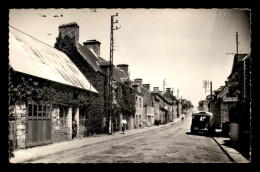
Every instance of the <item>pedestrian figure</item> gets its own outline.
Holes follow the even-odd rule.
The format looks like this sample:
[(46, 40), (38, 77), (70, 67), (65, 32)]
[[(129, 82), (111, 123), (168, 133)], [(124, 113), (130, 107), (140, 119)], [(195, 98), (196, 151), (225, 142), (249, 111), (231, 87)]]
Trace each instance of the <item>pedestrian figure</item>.
[(75, 138), (77, 134), (77, 123), (75, 119), (74, 119), (72, 123), (72, 139), (76, 139)]
[(123, 126), (122, 129), (124, 134), (125, 134), (124, 131), (125, 131), (127, 122), (126, 119), (123, 119), (122, 122)]

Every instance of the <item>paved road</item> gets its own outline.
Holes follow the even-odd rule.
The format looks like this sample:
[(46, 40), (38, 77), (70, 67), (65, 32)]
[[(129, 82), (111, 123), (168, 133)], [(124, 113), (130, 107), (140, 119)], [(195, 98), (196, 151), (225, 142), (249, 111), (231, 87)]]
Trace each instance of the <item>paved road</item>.
[(148, 163), (230, 163), (231, 161), (212, 138), (202, 135), (191, 135), (189, 130), (191, 122), (191, 118), (190, 115), (181, 123), (174, 125), (170, 125), (152, 130), (120, 138), (86, 146), (79, 148), (72, 149), (67, 151), (61, 152), (31, 161), (29, 163), (143, 163), (141, 162)]

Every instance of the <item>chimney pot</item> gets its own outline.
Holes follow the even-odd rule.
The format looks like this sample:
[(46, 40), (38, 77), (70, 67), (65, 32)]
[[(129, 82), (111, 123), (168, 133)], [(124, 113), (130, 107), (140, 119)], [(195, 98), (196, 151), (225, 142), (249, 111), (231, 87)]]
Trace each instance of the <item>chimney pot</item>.
[(166, 92), (167, 94), (171, 94), (171, 88), (166, 88)]
[(102, 44), (98, 41), (94, 40), (88, 40), (85, 42), (83, 42), (84, 46), (93, 51), (97, 56), (98, 57), (100, 57), (100, 44)]
[(150, 84), (143, 84), (143, 87), (147, 89), (149, 92), (150, 90)]
[(127, 64), (118, 64), (117, 67), (125, 72), (125, 73), (128, 77), (128, 69), (129, 65)]
[(154, 90), (155, 91), (159, 91), (159, 87), (154, 87), (153, 91)]
[(134, 83), (141, 85), (142, 85), (142, 79), (140, 78), (136, 78), (135, 80), (134, 78)]

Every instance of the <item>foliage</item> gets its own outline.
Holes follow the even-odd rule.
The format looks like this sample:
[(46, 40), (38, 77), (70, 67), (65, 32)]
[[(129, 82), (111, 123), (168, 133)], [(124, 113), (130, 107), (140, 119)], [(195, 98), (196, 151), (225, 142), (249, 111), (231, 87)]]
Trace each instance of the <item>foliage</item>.
[(181, 100), (182, 106), (182, 111), (187, 110), (188, 110), (194, 107), (190, 101), (185, 99), (183, 99)]
[[(17, 74), (15, 77), (11, 71), (12, 75), (10, 78), (9, 87), (9, 97), (10, 103), (27, 104), (28, 101), (32, 101), (39, 104), (49, 103), (52, 104), (67, 104), (77, 106), (82, 106), (82, 103), (86, 103), (87, 98), (86, 94), (84, 97), (82, 94), (79, 100), (76, 96), (75, 98), (76, 92), (74, 89), (64, 88), (59, 89), (55, 88), (55, 84), (51, 85), (47, 82), (43, 82), (37, 79), (27, 76), (22, 76)], [(81, 102), (84, 100), (86, 102)]]
[(117, 97), (120, 112), (125, 116), (123, 117), (130, 116), (134, 115), (136, 111), (135, 102), (135, 98), (136, 94), (134, 90), (132, 89), (129, 81), (127, 81), (124, 86), (121, 87), (122, 91), (122, 92), (121, 96), (119, 92), (118, 96), (119, 94), (120, 96)]

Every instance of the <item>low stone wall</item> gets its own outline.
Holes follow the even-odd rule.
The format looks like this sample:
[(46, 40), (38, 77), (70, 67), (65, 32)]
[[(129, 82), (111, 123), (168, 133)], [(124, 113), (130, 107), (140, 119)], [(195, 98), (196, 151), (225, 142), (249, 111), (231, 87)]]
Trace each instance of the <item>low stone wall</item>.
[(53, 143), (57, 142), (61, 142), (71, 140), (70, 133), (70, 132), (69, 128), (65, 127), (67, 128), (53, 129), (52, 132), (52, 139)]

